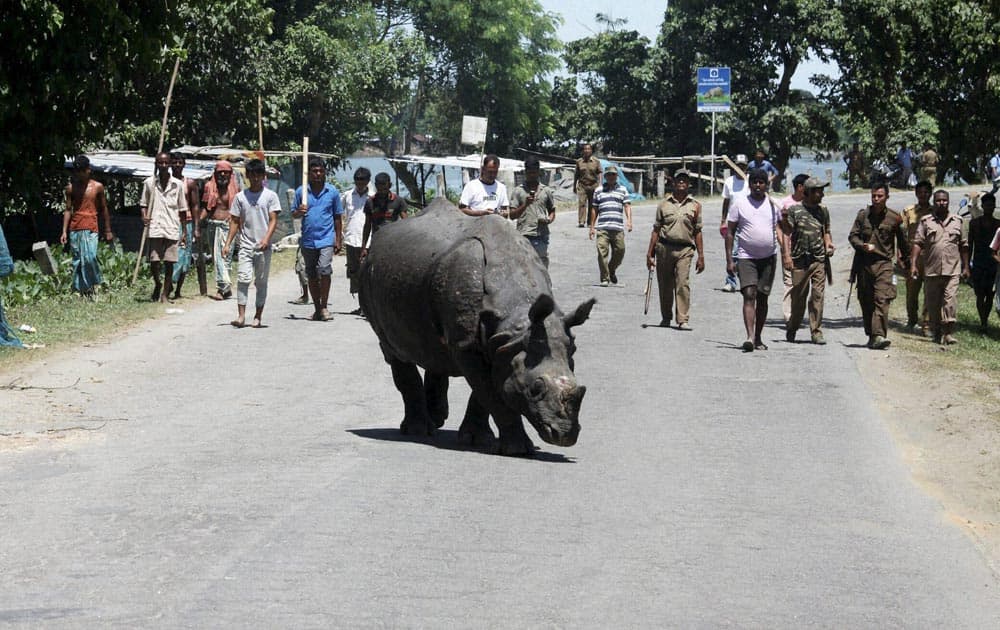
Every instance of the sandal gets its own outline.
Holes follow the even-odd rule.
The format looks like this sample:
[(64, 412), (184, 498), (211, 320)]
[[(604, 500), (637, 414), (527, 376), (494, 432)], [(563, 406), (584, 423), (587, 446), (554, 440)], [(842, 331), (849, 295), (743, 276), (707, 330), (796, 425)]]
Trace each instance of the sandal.
[(754, 344), (754, 349), (759, 350), (768, 350), (768, 346), (762, 342), (757, 342), (759, 343)]

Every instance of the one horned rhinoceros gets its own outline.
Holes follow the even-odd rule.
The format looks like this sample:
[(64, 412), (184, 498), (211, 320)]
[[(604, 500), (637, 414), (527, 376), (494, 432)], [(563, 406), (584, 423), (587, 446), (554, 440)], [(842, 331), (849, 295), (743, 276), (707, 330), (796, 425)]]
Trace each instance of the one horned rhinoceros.
[[(380, 228), (361, 268), (360, 303), (376, 335), (404, 404), (403, 434), (422, 436), (432, 434), (448, 416), (447, 388), (449, 376), (463, 376), (473, 389), (458, 435), (463, 443), (488, 445), (501, 454), (527, 455), (535, 450), (520, 419), (525, 416), (545, 442), (563, 447), (575, 444), (579, 431), (578, 414), (586, 388), (577, 384), (573, 371), (574, 340), (570, 330), (586, 321), (596, 300), (590, 299), (565, 316), (554, 303), (548, 273), (526, 239), (500, 216), (467, 217), (445, 199), (437, 199), (418, 215)], [(500, 432), (497, 443), (487, 420), (491, 414)], [(417, 366), (426, 372), (422, 381)]]

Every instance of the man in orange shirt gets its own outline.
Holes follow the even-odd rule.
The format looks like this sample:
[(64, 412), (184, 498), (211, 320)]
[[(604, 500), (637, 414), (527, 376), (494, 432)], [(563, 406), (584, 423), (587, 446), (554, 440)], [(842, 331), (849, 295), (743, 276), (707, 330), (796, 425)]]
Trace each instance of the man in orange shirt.
[(98, 214), (103, 221), (105, 239), (111, 244), (113, 236), (104, 186), (99, 182), (92, 180), (89, 160), (84, 154), (74, 158), (72, 182), (65, 188), (65, 210), (63, 214), (63, 229), (60, 240), (63, 245), (69, 242), (73, 259), (72, 265), (73, 273), (72, 285), (74, 290), (85, 296), (91, 297), (96, 286), (103, 282), (97, 259), (97, 251), (99, 227)]

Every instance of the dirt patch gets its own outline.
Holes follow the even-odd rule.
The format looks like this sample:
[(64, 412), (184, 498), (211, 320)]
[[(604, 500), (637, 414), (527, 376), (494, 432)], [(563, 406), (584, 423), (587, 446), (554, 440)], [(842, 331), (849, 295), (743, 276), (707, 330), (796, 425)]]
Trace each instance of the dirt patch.
[(941, 502), (949, 518), (964, 528), (983, 550), (994, 570), (1000, 569), (1000, 423), (1000, 388), (995, 380), (974, 366), (948, 366), (934, 360), (934, 356), (908, 351), (905, 346), (908, 340), (902, 340), (902, 348), (895, 347), (888, 352), (859, 353), (856, 364), (874, 394), (881, 413), (900, 446), (915, 481), (929, 494)]

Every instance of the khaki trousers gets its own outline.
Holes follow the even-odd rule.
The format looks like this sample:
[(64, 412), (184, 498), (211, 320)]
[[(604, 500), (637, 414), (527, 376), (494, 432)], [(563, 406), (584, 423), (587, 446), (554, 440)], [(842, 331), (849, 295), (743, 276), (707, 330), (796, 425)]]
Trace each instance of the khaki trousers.
[(787, 324), (787, 330), (796, 331), (801, 325), (808, 301), (809, 324), (811, 334), (820, 333), (822, 323), (826, 277), (825, 267), (823, 261), (815, 261), (802, 269), (796, 268), (792, 270), (792, 286), (790, 294), (791, 307), (790, 314)]
[(922, 275), (922, 269), (920, 269), (921, 275), (915, 280), (907, 274), (906, 285), (907, 294), (906, 298), (907, 320), (908, 327), (918, 325), (924, 326), (928, 324), (928, 314), (925, 297), (924, 309), (920, 310), (920, 293), (924, 283), (924, 279)]
[(783, 288), (782, 310), (784, 319), (787, 323), (790, 318), (792, 306), (791, 292), (793, 284), (792, 279), (792, 271), (782, 266), (782, 277), (784, 289)]
[(927, 276), (924, 283), (925, 303), (931, 329), (935, 335), (942, 334), (942, 324), (951, 324), (956, 321), (957, 307), (957, 293), (959, 285), (960, 275), (950, 276)]
[(583, 224), (585, 225), (589, 223), (589, 210), (592, 204), (593, 196), (597, 186), (588, 188), (578, 185), (579, 192), (577, 193), (578, 197), (578, 224)]
[(863, 267), (857, 277), (857, 287), (858, 297), (861, 307), (865, 333), (870, 337), (880, 336), (885, 337), (888, 329), (889, 313), (889, 307), (896, 294), (896, 287), (892, 283), (893, 271), (893, 264), (887, 260), (879, 260)]
[(607, 282), (620, 266), (625, 254), (625, 236), (623, 231), (597, 230), (596, 237), (600, 275), (601, 282)]
[(661, 319), (666, 322), (671, 321), (676, 297), (676, 322), (680, 324), (689, 322), (690, 296), (690, 288), (689, 281), (691, 265), (695, 249), (689, 246), (669, 246), (659, 242), (655, 247), (657, 280), (659, 296)]

